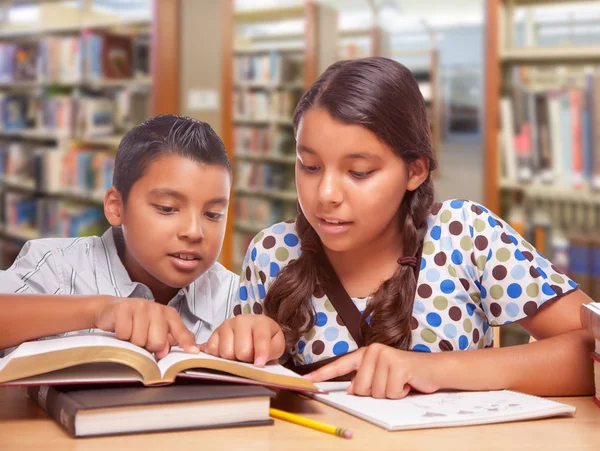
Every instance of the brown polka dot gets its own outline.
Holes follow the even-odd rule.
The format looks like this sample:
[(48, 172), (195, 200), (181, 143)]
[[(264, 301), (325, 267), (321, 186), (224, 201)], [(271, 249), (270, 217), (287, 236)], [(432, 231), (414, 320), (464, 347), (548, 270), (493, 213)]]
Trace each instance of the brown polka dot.
[(532, 278), (536, 278), (540, 277), (540, 274), (535, 267), (531, 266), (529, 270), (529, 272)]
[(438, 214), (441, 209), (443, 204), (440, 202), (436, 202), (438, 203), (434, 203), (431, 208), (431, 214), (435, 216), (436, 215)]
[(490, 306), (490, 311), (495, 317), (499, 317), (500, 316), (502, 312), (502, 308), (501, 305), (495, 302), (492, 302)]
[(528, 251), (523, 251), (522, 253), (529, 262), (533, 261), (534, 257), (532, 253)]
[(435, 264), (439, 266), (444, 266), (447, 260), (447, 257), (445, 253), (443, 252), (439, 252), (439, 253), (435, 255), (434, 260)]
[(265, 249), (270, 249), (274, 247), (276, 243), (276, 240), (274, 236), (269, 235), (263, 239), (262, 244)]
[(410, 325), (411, 325), (411, 329), (414, 330), (418, 328), (418, 320), (413, 316), (411, 316)]
[(345, 325), (339, 314), (336, 314), (336, 322), (341, 326), (345, 326)]
[(502, 242), (507, 244), (511, 244), (512, 242), (509, 236), (504, 232), (501, 235), (501, 240)]
[(246, 267), (246, 271), (245, 273), (247, 281), (250, 281), (251, 279), (252, 272), (250, 266), (248, 266)]
[(471, 263), (472, 261), (473, 266), (477, 266), (477, 261), (476, 261), (474, 253), (472, 252), (470, 255)]
[(449, 315), (451, 319), (455, 321), (459, 321), (461, 319), (462, 315), (462, 313), (459, 307), (455, 306), (454, 306), (449, 309)]
[(551, 287), (556, 293), (559, 296), (563, 294), (563, 291), (561, 287), (557, 285), (551, 285)]
[(554, 265), (551, 265), (551, 267), (553, 270), (554, 271), (558, 274), (564, 275), (564, 274), (561, 270), (561, 269)]
[(452, 235), (459, 235), (462, 233), (463, 227), (462, 223), (461, 223), (458, 221), (453, 221), (449, 226), (449, 230)]
[(439, 344), (439, 347), (441, 351), (452, 351), (453, 349), (453, 345), (447, 340), (441, 340)]
[(242, 314), (242, 309), (240, 304), (238, 304), (234, 306), (233, 312), (234, 316), (237, 316)]
[(480, 334), (479, 329), (475, 328), (473, 331), (473, 341), (476, 345), (477, 344), (480, 338)]
[(523, 310), (526, 315), (530, 316), (536, 313), (538, 309), (538, 305), (533, 301), (529, 301), (523, 306)]
[(471, 204), (471, 209), (475, 214), (480, 215), (484, 212), (480, 207), (474, 204), (472, 206)]
[(264, 285), (265, 283), (267, 278), (266, 275), (263, 271), (260, 271), (259, 274), (261, 280)]
[(253, 304), (252, 309), (255, 314), (261, 314), (263, 313), (263, 309), (261, 304), (257, 302)]
[(320, 340), (316, 340), (318, 341), (313, 342), (312, 346), (312, 350), (313, 354), (317, 355), (321, 355), (324, 352), (325, 346), (324, 342)]
[(422, 298), (427, 298), (431, 296), (432, 292), (432, 287), (427, 284), (420, 284), (417, 290), (418, 295)]
[(492, 271), (492, 276), (497, 280), (502, 280), (506, 278), (507, 274), (507, 269), (506, 267), (502, 265), (498, 265), (497, 267), (496, 265)]
[(459, 279), (465, 291), (468, 291), (470, 288), (470, 283), (467, 279), (463, 278), (461, 278)]
[(488, 244), (488, 241), (486, 237), (484, 236), (477, 236), (475, 239), (474, 243), (476, 248), (481, 251), (487, 248)]
[(319, 284), (318, 283), (315, 287), (313, 295), (317, 298), (322, 298), (325, 294), (325, 293), (321, 285)]

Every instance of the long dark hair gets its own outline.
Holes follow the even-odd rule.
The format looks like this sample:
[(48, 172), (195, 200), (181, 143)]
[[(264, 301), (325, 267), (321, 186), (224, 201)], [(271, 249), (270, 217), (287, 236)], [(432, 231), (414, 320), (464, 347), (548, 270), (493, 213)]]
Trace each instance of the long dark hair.
[[(405, 66), (387, 58), (371, 57), (349, 61), (340, 61), (329, 67), (302, 97), (297, 106), (293, 119), (295, 131), (305, 111), (315, 107), (323, 108), (334, 118), (342, 123), (360, 125), (371, 131), (399, 157), (408, 164), (422, 157), (428, 160), (430, 174), (436, 167), (431, 134), (425, 103), (415, 78)], [(288, 348), (292, 348), (300, 337), (314, 326), (314, 308), (311, 301), (312, 295), (323, 281), (324, 272), (320, 270), (320, 261), (324, 256), (320, 239), (299, 207), (296, 225), (302, 252), (299, 258), (291, 262), (281, 271), (268, 291), (264, 304), (266, 314), (279, 323), (284, 331)], [(371, 298), (362, 316), (361, 334), (365, 344), (380, 343), (402, 349), (409, 349), (411, 337), (410, 321), (417, 284), (416, 274), (412, 267), (400, 265), (392, 277), (384, 282)], [(433, 183), (429, 175), (417, 190), (405, 194), (398, 212), (402, 231), (404, 256), (418, 256), (427, 230), (427, 219), (434, 200)]]

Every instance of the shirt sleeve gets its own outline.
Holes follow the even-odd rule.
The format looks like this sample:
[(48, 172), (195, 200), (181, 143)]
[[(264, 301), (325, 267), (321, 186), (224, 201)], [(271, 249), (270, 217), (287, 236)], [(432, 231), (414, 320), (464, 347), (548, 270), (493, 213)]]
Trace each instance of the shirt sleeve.
[(60, 275), (54, 254), (51, 250), (38, 241), (33, 240), (26, 243), (10, 268), (4, 271), (0, 271), (0, 293), (9, 294), (59, 294), (61, 291)]
[(480, 296), (480, 304), (491, 326), (512, 323), (534, 314), (546, 303), (578, 288), (577, 284), (559, 270), (546, 258), (521, 236), (507, 223), (480, 205), (465, 202), (463, 209), (463, 216), (468, 224), (471, 241), (460, 242), (463, 247), (471, 247), (470, 261), (465, 262), (473, 283), (478, 288)]

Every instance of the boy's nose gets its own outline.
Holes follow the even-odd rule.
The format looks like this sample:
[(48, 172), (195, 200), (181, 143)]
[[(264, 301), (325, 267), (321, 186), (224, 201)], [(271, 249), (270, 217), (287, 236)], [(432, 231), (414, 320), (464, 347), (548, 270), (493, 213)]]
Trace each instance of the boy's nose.
[(201, 241), (204, 237), (201, 221), (197, 218), (187, 220), (185, 224), (182, 228), (180, 235), (180, 237), (191, 241)]

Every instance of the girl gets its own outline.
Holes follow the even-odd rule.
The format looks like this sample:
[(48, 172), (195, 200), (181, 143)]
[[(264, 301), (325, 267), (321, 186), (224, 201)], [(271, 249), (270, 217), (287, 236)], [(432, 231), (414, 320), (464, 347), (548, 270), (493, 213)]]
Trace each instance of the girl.
[[(412, 389), (429, 393), (441, 389), (480, 390), (509, 389), (544, 395), (570, 395), (591, 393), (593, 386), (590, 353), (594, 341), (580, 328), (579, 307), (591, 299), (503, 221), (482, 206), (458, 199), (435, 205), (431, 172), (436, 168), (425, 105), (414, 76), (399, 63), (383, 58), (369, 58), (333, 64), (301, 98), (294, 116), (297, 151), (296, 179), (300, 209), (296, 220), (278, 224), (261, 231), (250, 246), (245, 260), (235, 317), (226, 321), (202, 348), (213, 354), (261, 364), (283, 355), (289, 365), (315, 382), (355, 375), (347, 391), (361, 396), (402, 398)], [(519, 347), (493, 349), (493, 327), (511, 323), (517, 322), (539, 341)]]

